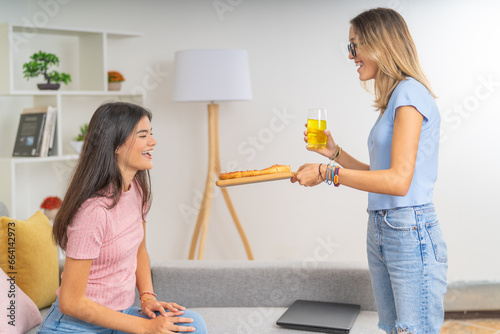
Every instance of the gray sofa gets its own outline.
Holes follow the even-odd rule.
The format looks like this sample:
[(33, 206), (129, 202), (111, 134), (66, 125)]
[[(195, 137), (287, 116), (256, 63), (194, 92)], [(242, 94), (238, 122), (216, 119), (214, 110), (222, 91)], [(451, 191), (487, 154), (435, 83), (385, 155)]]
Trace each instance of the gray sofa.
[[(210, 334), (264, 334), (268, 333), (299, 334), (306, 332), (281, 328), (276, 325), (276, 321), (296, 299), (303, 299), (352, 303), (361, 305), (361, 311), (350, 334), (372, 334), (381, 333), (377, 328), (378, 321), (369, 274), (366, 265), (354, 263), (341, 263), (321, 261), (316, 262), (308, 261), (301, 262), (295, 261), (278, 262), (274, 261), (186, 261), (180, 260), (152, 266), (152, 273), (154, 289), (159, 299), (166, 301), (174, 301), (203, 315)], [(36, 333), (36, 327), (27, 333)], [(47, 313), (48, 309), (43, 309), (42, 316)]]
[[(283, 262), (271, 261), (194, 261), (180, 260), (153, 265), (152, 270), (154, 289), (159, 299), (166, 301), (174, 301), (198, 312), (204, 316), (210, 334), (301, 334), (306, 332), (280, 328), (274, 323), (296, 299), (304, 299), (361, 304), (361, 311), (350, 334), (372, 334), (383, 333), (376, 328), (378, 322), (368, 269), (365, 264), (318, 261), (287, 261)], [(500, 310), (500, 282), (455, 282), (448, 287), (448, 292), (445, 298), (445, 310), (450, 314), (472, 314), (476, 311)], [(43, 316), (48, 312), (47, 308), (41, 311)], [(27, 333), (36, 333), (36, 327)]]

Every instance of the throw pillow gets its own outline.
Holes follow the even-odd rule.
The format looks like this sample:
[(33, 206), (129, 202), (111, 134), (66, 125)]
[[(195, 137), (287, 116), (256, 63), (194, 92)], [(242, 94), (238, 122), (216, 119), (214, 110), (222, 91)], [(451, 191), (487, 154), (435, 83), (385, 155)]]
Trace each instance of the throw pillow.
[(38, 211), (31, 217), (25, 221), (17, 220), (6, 217), (0, 217), (0, 266), (2, 270), (10, 276), (15, 276), (15, 282), (19, 288), (29, 296), (39, 309), (41, 309), (51, 305), (56, 299), (55, 293), (59, 286), (59, 275), (58, 252), (52, 236), (52, 228), (48, 219), (42, 212)]
[(41, 324), (42, 320), (42, 317), (39, 310), (30, 298), (15, 284), (13, 279), (6, 274), (0, 269), (0, 290), (3, 294), (0, 300), (0, 308), (4, 314), (0, 318), (0, 333), (22, 334), (34, 327)]

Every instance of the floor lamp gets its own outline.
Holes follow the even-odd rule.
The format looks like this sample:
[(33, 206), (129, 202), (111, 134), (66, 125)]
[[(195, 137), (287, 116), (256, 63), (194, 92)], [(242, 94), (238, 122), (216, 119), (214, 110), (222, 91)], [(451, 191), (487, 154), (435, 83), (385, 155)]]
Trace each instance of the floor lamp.
[[(211, 205), (212, 196), (215, 184), (215, 175), (221, 172), (219, 149), (218, 126), (219, 105), (215, 102), (226, 101), (232, 101), (251, 100), (252, 96), (247, 54), (245, 50), (225, 49), (203, 49), (199, 50), (187, 50), (175, 52), (175, 72), (174, 101), (181, 102), (208, 102), (209, 154), (208, 169), (204, 194), (192, 239), (189, 255), (189, 259), (194, 259), (198, 241), (198, 259), (203, 259)], [(226, 203), (244, 245), (248, 259), (253, 260), (253, 255), (248, 240), (237, 215), (226, 188), (221, 188)]]

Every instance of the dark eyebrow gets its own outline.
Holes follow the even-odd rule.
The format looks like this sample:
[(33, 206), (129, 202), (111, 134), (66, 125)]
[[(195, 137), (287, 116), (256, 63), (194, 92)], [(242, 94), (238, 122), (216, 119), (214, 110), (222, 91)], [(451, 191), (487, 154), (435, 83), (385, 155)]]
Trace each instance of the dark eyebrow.
[[(148, 133), (148, 130), (139, 130), (136, 134), (144, 133)], [(151, 130), (152, 132), (152, 127)]]
[(349, 40), (353, 42), (354, 42), (356, 38), (357, 37), (354, 37)]

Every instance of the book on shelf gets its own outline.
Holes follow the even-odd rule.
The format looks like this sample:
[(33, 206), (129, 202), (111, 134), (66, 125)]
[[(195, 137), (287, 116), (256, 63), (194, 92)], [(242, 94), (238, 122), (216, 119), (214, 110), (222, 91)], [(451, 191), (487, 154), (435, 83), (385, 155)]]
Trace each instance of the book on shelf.
[(57, 148), (55, 144), (57, 132), (56, 130), (57, 122), (57, 110), (52, 106), (24, 109), (21, 115), (14, 148), (13, 156), (18, 157), (45, 157), (57, 154)]

